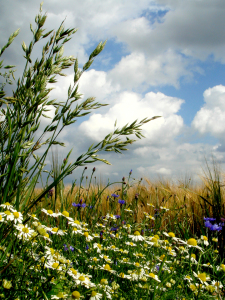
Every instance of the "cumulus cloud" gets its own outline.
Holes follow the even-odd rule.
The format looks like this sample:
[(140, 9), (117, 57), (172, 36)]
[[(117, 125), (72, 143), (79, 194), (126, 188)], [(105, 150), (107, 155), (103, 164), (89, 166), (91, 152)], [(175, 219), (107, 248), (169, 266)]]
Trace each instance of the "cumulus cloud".
[(219, 85), (212, 88), (208, 88), (203, 94), (205, 104), (203, 106), (197, 113), (191, 125), (202, 134), (209, 133), (218, 138), (223, 138), (225, 131), (224, 122), (225, 124), (225, 86)]
[(175, 86), (177, 88), (179, 87), (179, 83), (180, 77), (184, 76), (189, 78), (193, 75), (187, 68), (187, 61), (180, 55), (175, 53), (173, 50), (170, 49), (165, 52), (151, 57), (152, 58), (146, 57), (145, 53), (138, 52), (134, 52), (122, 58), (120, 62), (109, 73), (109, 78), (111, 78), (114, 83), (119, 85), (124, 88), (132, 90), (135, 89), (146, 89), (150, 86), (171, 85)]
[(225, 61), (224, 51), (225, 45), (225, 33), (223, 29), (225, 24), (223, 13), (225, 5), (224, 0), (188, 1), (179, 0), (173, 1), (165, 1), (158, 0), (157, 3), (164, 5), (164, 9), (167, 13), (160, 21), (153, 24), (144, 17), (140, 17), (130, 20), (125, 20), (112, 29), (118, 40), (126, 43), (131, 51), (144, 51), (150, 56), (165, 52), (169, 48), (175, 49), (188, 56), (192, 56), (201, 59), (206, 59), (208, 55), (213, 54), (217, 60), (221, 60)]
[(113, 131), (113, 126), (116, 120), (120, 128), (127, 123), (131, 123), (136, 119), (141, 120), (146, 117), (150, 118), (154, 116), (163, 116), (160, 118), (152, 121), (143, 126), (143, 133), (147, 138), (139, 142), (141, 144), (147, 144), (151, 143), (158, 144), (168, 144), (173, 138), (179, 134), (183, 126), (183, 120), (181, 116), (177, 115), (181, 105), (184, 101), (183, 100), (167, 96), (162, 93), (152, 93), (154, 92), (147, 93), (144, 98), (139, 94), (132, 92), (124, 92), (119, 94), (114, 105), (113, 104), (105, 114), (93, 114), (88, 120), (83, 122), (79, 127), (80, 130), (84, 135), (97, 141), (101, 140), (109, 132)]

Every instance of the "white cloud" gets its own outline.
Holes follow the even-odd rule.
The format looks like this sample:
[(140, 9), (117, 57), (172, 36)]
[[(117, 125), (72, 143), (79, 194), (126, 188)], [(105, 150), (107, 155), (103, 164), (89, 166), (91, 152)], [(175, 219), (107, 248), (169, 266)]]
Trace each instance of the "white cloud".
[(179, 110), (181, 105), (184, 101), (180, 99), (169, 97), (161, 93), (155, 93), (151, 92), (146, 94), (143, 99), (139, 94), (132, 92), (122, 92), (116, 99), (116, 103), (113, 104), (105, 114), (93, 114), (88, 120), (83, 122), (79, 127), (80, 131), (86, 136), (94, 140), (99, 141), (107, 134), (113, 130), (113, 126), (116, 120), (120, 128), (127, 123), (130, 123), (137, 119), (140, 121), (146, 117), (150, 118), (154, 116), (161, 116), (163, 117), (152, 121), (143, 126), (143, 133), (146, 137), (146, 139), (140, 141), (139, 144), (151, 144), (153, 143), (158, 145), (170, 143), (172, 139), (179, 134), (183, 126), (183, 119), (177, 113)]
[(218, 138), (223, 138), (225, 133), (225, 126), (224, 128), (225, 120), (225, 86), (219, 85), (208, 89), (203, 93), (204, 99), (204, 104), (202, 108), (197, 112), (191, 125), (202, 134), (209, 133)]
[(190, 78), (192, 76), (191, 72), (187, 70), (187, 63), (181, 56), (170, 49), (165, 52), (155, 55), (150, 58), (146, 57), (143, 53), (139, 52), (133, 52), (125, 57), (123, 57), (119, 63), (110, 71), (109, 76), (115, 84), (119, 84), (121, 88), (130, 89), (145, 89), (150, 86), (167, 85), (172, 85), (178, 88), (179, 86), (179, 81), (180, 77), (185, 76)]

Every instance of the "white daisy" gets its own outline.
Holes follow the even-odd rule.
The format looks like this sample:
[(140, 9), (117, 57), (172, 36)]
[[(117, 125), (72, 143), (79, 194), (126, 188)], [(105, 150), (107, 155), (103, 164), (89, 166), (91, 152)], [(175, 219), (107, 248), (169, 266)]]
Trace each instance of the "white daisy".
[(97, 300), (101, 299), (103, 295), (102, 294), (95, 292), (97, 291), (92, 291), (91, 296), (89, 299), (90, 300)]
[(43, 212), (49, 216), (56, 217), (57, 217), (62, 214), (60, 213), (55, 213), (51, 210), (42, 209), (42, 213)]
[(79, 221), (78, 220), (74, 220), (71, 218), (69, 222), (67, 223), (73, 227), (76, 227), (78, 229), (82, 229), (82, 227)]
[(93, 283), (92, 283), (87, 275), (82, 274), (76, 279), (75, 280), (76, 284), (79, 285), (79, 284), (83, 286), (84, 286), (89, 289), (89, 288), (97, 286)]
[(139, 231), (135, 231), (134, 234), (135, 235), (128, 235), (129, 238), (133, 238), (131, 239), (136, 242), (138, 241), (142, 241), (146, 239), (142, 236), (141, 235)]
[(8, 210), (7, 210), (5, 211), (4, 212), (4, 216), (5, 220), (10, 221), (8, 220), (13, 221), (14, 220), (14, 216), (13, 213)]
[(34, 232), (35, 234), (35, 231), (28, 227), (28, 225), (18, 224), (19, 225), (15, 225), (15, 227), (19, 232), (18, 236), (20, 239), (24, 238), (26, 239), (31, 237)]
[(161, 282), (158, 277), (158, 276), (153, 273), (148, 273), (150, 274), (146, 274), (146, 276), (155, 280), (159, 282)]
[(13, 220), (15, 224), (20, 223), (24, 222), (23, 221), (23, 217), (21, 213), (16, 211), (13, 211), (14, 220)]
[(9, 210), (13, 210), (14, 209), (12, 205), (8, 202), (5, 203), (0, 205), (0, 207), (4, 207), (2, 208)]

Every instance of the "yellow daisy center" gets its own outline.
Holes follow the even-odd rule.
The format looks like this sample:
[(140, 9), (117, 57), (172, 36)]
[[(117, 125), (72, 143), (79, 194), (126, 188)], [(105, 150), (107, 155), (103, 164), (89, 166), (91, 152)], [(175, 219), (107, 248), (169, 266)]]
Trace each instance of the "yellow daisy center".
[(199, 275), (198, 273), (198, 278), (202, 280), (204, 282), (206, 282), (206, 273), (200, 273)]
[(167, 234), (171, 237), (175, 237), (175, 234), (172, 232), (170, 232)]
[(197, 241), (193, 238), (189, 239), (188, 239), (187, 243), (189, 244), (187, 245), (196, 246), (197, 246)]
[(75, 299), (80, 299), (80, 293), (78, 291), (74, 291), (72, 294), (72, 298)]
[(25, 233), (29, 233), (29, 229), (25, 227), (21, 230)]
[(62, 214), (63, 215), (66, 217), (69, 217), (69, 213), (67, 211), (63, 211)]
[(105, 270), (110, 271), (111, 269), (111, 268), (107, 263), (104, 267)]
[(139, 231), (135, 231), (134, 234), (134, 235), (139, 236), (140, 234), (140, 232)]
[(19, 218), (19, 213), (17, 212), (13, 212), (13, 214), (15, 218)]

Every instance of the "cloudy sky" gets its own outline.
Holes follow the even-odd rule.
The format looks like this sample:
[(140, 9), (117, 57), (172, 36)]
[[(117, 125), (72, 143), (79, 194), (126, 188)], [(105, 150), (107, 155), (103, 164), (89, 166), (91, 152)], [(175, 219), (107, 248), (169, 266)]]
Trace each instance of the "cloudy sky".
[[(97, 176), (112, 181), (118, 181), (132, 169), (135, 179), (146, 176), (150, 179), (164, 176), (175, 180), (189, 176), (196, 179), (204, 167), (204, 161), (214, 157), (223, 169), (225, 160), (225, 0), (219, 0), (109, 0), (45, 0), (43, 6), (43, 12), (47, 12), (46, 30), (57, 29), (65, 17), (65, 28), (78, 28), (77, 32), (65, 47), (65, 55), (73, 55), (79, 59), (80, 68), (87, 61), (90, 54), (99, 42), (108, 39), (104, 50), (97, 58), (90, 69), (80, 79), (80, 92), (86, 97), (95, 96), (98, 102), (106, 103), (110, 105), (102, 108), (65, 130), (60, 138), (68, 146), (59, 154), (62, 159), (72, 147), (71, 161), (75, 159), (93, 143), (97, 143), (107, 134), (112, 131), (116, 119), (119, 127), (138, 119), (149, 118), (158, 115), (163, 116), (143, 126), (143, 134), (147, 137), (129, 146), (129, 150), (121, 155), (113, 153), (102, 153), (102, 157), (108, 159), (113, 165), (96, 164)], [(30, 23), (34, 24), (34, 16), (38, 13), (40, 1), (18, 0), (0, 1), (1, 18), (0, 23), (0, 48), (4, 45), (11, 33), (20, 27), (20, 32), (13, 44), (4, 55), (5, 63), (17, 65), (16, 77), (20, 77), (25, 62), (21, 45), (23, 41), (28, 45), (32, 37)], [(60, 78), (50, 96), (61, 101), (66, 99), (68, 86), (73, 80), (73, 67), (66, 78)], [(36, 55), (40, 55), (41, 47), (34, 50)], [(80, 172), (76, 171), (71, 178), (79, 177)], [(90, 174), (93, 165), (88, 168)], [(52, 164), (49, 156), (48, 163)]]

